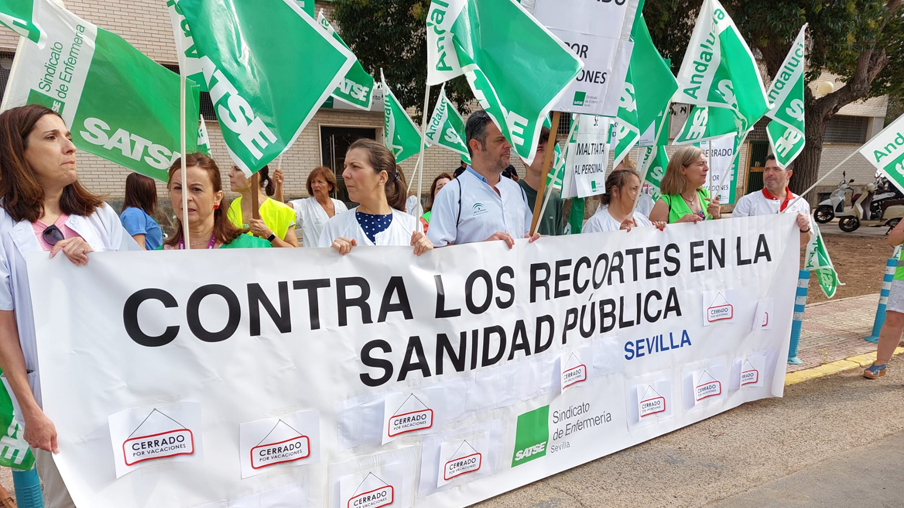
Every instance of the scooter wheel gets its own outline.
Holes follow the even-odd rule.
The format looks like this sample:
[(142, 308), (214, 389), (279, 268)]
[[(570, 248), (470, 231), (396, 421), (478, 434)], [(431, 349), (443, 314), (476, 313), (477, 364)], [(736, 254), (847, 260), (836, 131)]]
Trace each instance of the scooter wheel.
[(820, 224), (824, 224), (829, 222), (834, 219), (835, 216), (833, 208), (829, 205), (822, 205), (818, 206), (814, 212), (814, 218), (816, 222)]
[(844, 232), (852, 232), (856, 230), (860, 227), (860, 221), (855, 217), (843, 217), (839, 222), (839, 228)]

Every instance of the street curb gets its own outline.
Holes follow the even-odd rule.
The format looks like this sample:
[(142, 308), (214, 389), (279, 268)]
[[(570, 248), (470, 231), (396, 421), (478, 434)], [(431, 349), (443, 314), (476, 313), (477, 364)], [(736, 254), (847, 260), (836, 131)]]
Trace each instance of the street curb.
[[(814, 368), (793, 372), (786, 375), (785, 386), (789, 386), (810, 380), (828, 376), (854, 369), (868, 367), (876, 360), (876, 352), (850, 357), (846, 359), (833, 362)], [(904, 347), (898, 347), (893, 354), (896, 355), (904, 353)]]

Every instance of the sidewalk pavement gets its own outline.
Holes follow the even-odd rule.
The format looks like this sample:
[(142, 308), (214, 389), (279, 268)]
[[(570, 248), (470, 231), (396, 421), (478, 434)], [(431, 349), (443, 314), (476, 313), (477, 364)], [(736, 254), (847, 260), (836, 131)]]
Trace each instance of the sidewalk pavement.
[(799, 347), (799, 357), (805, 362), (801, 366), (788, 366), (788, 373), (813, 369), (828, 364), (860, 355), (876, 352), (876, 345), (862, 340), (871, 334), (879, 298), (878, 294), (832, 300), (806, 305)]

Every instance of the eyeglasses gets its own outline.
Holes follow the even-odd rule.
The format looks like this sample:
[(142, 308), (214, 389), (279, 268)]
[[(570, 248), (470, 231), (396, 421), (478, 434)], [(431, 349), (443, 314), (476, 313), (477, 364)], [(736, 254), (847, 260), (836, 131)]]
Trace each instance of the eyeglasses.
[(50, 246), (55, 246), (56, 243), (65, 239), (63, 232), (55, 225), (52, 225), (43, 230), (42, 235), (43, 240)]

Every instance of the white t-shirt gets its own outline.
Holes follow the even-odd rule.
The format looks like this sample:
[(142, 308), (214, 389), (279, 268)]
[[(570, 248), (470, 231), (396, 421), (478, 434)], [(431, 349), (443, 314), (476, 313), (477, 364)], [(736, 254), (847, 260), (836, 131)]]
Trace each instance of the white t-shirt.
[[(583, 226), (582, 233), (592, 233), (613, 231), (617, 231), (621, 228), (621, 223), (611, 216), (607, 207), (600, 207), (594, 214)], [(652, 226), (651, 222), (647, 217), (640, 213), (634, 212), (634, 221), (637, 227)]]
[[(766, 189), (745, 195), (739, 199), (732, 212), (732, 217), (742, 217), (778, 214), (783, 206), (783, 202), (778, 199), (771, 196)], [(810, 207), (807, 201), (802, 198), (795, 202), (787, 213), (801, 213), (808, 216), (810, 215)], [(789, 189), (784, 205), (787, 206), (798, 196), (793, 195)]]
[(328, 221), (324, 227), (316, 247), (330, 247), (334, 240), (341, 237), (357, 240), (358, 245), (377, 246), (410, 246), (412, 234), (417, 230), (417, 219), (406, 213), (392, 209), (392, 221), (387, 229), (375, 235), (375, 242), (371, 242), (362, 229), (357, 220), (354, 208), (343, 213), (337, 214)]
[[(324, 226), (330, 218), (315, 197), (306, 198), (290, 201), (296, 213), (296, 226), (302, 228), (302, 234), (303, 242), (302, 246), (307, 247), (312, 247), (316, 246)], [(331, 198), (334, 206), (335, 212), (334, 216), (340, 213), (347, 211), (347, 207), (342, 201)]]

